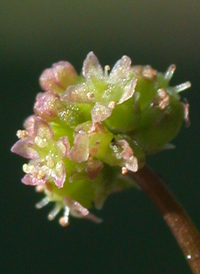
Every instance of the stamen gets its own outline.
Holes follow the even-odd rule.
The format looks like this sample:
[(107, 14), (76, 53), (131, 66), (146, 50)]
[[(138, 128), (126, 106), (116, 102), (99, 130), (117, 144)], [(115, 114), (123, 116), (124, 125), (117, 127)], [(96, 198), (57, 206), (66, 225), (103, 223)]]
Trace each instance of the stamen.
[(113, 101), (110, 101), (108, 105), (109, 108), (114, 109), (115, 108), (117, 104)]
[(18, 130), (16, 134), (19, 139), (23, 139), (28, 136), (28, 132), (25, 130)]
[(35, 188), (36, 192), (38, 192), (39, 193), (44, 191), (45, 190), (45, 186), (43, 185), (37, 185)]
[(108, 71), (110, 70), (110, 66), (108, 65), (107, 64), (104, 68), (104, 77), (108, 77)]
[(53, 209), (48, 215), (48, 220), (53, 220), (60, 211), (62, 207), (61, 204), (57, 203), (56, 203), (54, 208)]
[(36, 136), (34, 140), (36, 145), (41, 148), (43, 148), (47, 145), (47, 141), (46, 138), (41, 138), (40, 136)]
[(46, 206), (50, 201), (50, 198), (48, 197), (46, 197), (44, 198), (34, 206), (38, 209), (44, 208), (42, 207)]
[(28, 174), (30, 173), (31, 175), (35, 170), (35, 169), (34, 165), (28, 164), (24, 164), (22, 168), (25, 173)]
[(88, 91), (87, 96), (89, 100), (93, 100), (94, 98), (94, 93), (93, 92), (89, 92)]
[(59, 219), (59, 221), (60, 225), (64, 227), (64, 226), (68, 226), (69, 222), (68, 223), (69, 217), (70, 208), (66, 206), (65, 209), (64, 216)]
[(175, 86), (175, 91), (178, 93), (187, 89), (191, 87), (191, 83), (188, 81), (179, 85)]
[(164, 76), (165, 79), (169, 81), (172, 77), (176, 68), (176, 67), (173, 63), (167, 70)]
[(51, 156), (49, 155), (47, 155), (46, 158), (46, 163), (49, 168), (52, 168), (54, 166), (54, 162)]
[(40, 181), (40, 179), (45, 178), (43, 177), (49, 175), (50, 171), (50, 169), (45, 165), (43, 165), (43, 166), (39, 168), (37, 173), (37, 177)]
[(125, 166), (123, 167), (122, 167), (121, 171), (122, 169), (122, 174), (125, 175), (128, 171), (128, 170)]

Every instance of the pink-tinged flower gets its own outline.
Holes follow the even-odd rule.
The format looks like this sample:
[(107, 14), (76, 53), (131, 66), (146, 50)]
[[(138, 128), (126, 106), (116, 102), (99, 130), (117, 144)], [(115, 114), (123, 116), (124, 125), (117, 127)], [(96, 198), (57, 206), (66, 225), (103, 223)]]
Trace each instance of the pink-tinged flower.
[(117, 143), (117, 145), (121, 147), (123, 149), (121, 153), (120, 152), (120, 156), (122, 159), (122, 174), (126, 174), (128, 171), (137, 172), (139, 167), (138, 163), (138, 159), (135, 156), (132, 149), (129, 144), (126, 140), (119, 140)]
[(71, 149), (68, 154), (68, 157), (72, 160), (78, 163), (84, 162), (88, 160), (89, 154), (89, 142), (88, 135), (83, 131), (82, 131), (76, 135), (74, 141), (74, 145)]
[(77, 74), (73, 66), (68, 62), (64, 61), (61, 61), (54, 64), (53, 64), (52, 68), (49, 68), (45, 70), (44, 71), (40, 77), (40, 84), (42, 88), (46, 91), (50, 91), (55, 92), (59, 94), (66, 90), (67, 87), (74, 84), (77, 78)]
[(66, 173), (65, 166), (62, 159), (66, 158), (70, 146), (69, 142), (68, 137), (64, 136), (57, 141), (54, 139), (54, 135), (52, 130), (48, 123), (44, 120), (38, 117), (33, 116), (24, 122), (30, 126), (27, 127), (28, 131), (33, 125), (34, 120), (34, 129), (31, 129), (31, 134), (29, 135), (27, 130), (27, 137), (22, 138), (13, 145), (11, 151), (24, 157), (32, 160), (27, 164), (23, 164), (23, 170), (26, 174), (22, 180), (23, 183), (29, 185), (37, 185), (44, 184), (48, 179), (52, 179), (59, 188), (63, 187), (64, 181), (65, 183)]
[(42, 199), (39, 203), (36, 204), (36, 208), (40, 209), (41, 208), (45, 206), (49, 203), (51, 202), (55, 202), (55, 206), (54, 207), (48, 215), (48, 219), (50, 220), (54, 220), (54, 219), (62, 209), (64, 209), (64, 213), (62, 217), (59, 218), (59, 222), (61, 226), (68, 226), (69, 224), (69, 215), (71, 215), (77, 218), (82, 218), (90, 220), (96, 223), (101, 223), (102, 219), (95, 216), (94, 214), (90, 213), (88, 209), (84, 207), (78, 202), (77, 201), (66, 196), (60, 196), (52, 191), (52, 188), (46, 184), (47, 185), (43, 185), (43, 187), (40, 186), (36, 189), (38, 192), (45, 191), (46, 197)]
[(46, 92), (42, 93), (38, 93), (36, 97), (36, 101), (34, 106), (34, 110), (35, 114), (48, 121), (52, 121), (56, 119), (58, 115), (58, 112), (62, 109), (63, 105), (60, 99), (59, 95), (56, 94), (51, 92)]
[[(35, 122), (37, 117), (34, 115), (29, 116), (26, 120), (25, 120), (23, 125), (26, 131), (28, 136), (31, 137), (29, 136), (34, 136), (34, 132)], [(19, 139), (21, 139), (20, 137)]]
[(188, 113), (190, 105), (181, 103), (179, 93), (190, 86), (189, 82), (173, 87), (168, 86), (176, 66), (171, 65), (165, 74), (160, 73), (149, 66), (131, 66), (131, 59), (127, 56), (122, 56), (110, 71), (109, 65), (102, 67), (94, 53), (90, 51), (83, 64), (82, 75), (78, 76), (73, 66), (68, 62), (60, 61), (44, 71), (40, 78), (40, 84), (45, 92), (38, 94), (34, 106), (34, 115), (27, 118), (24, 123), (24, 130), (18, 130), (17, 135), (19, 139), (14, 145), (11, 150), (30, 161), (22, 166), (25, 174), (22, 180), (23, 184), (35, 186), (37, 191), (45, 193), (45, 198), (35, 206), (40, 208), (51, 202), (55, 203), (55, 206), (48, 216), (49, 220), (53, 220), (60, 210), (64, 210), (64, 214), (60, 219), (60, 224), (64, 226), (68, 225), (69, 214), (81, 218), (86, 218), (98, 223), (100, 219), (89, 213), (89, 209), (94, 205), (100, 209), (108, 195), (133, 185), (128, 178), (128, 172), (136, 172), (145, 165), (145, 156), (170, 147), (168, 143), (176, 136), (182, 124), (184, 118), (189, 123)]
[[(135, 88), (137, 83), (137, 78), (132, 77), (132, 73), (131, 60), (128, 56), (124, 56), (119, 60), (118, 60), (109, 74), (108, 71), (110, 67), (106, 65), (104, 71), (94, 53), (90, 52), (87, 56), (83, 64), (82, 74), (85, 78), (85, 82), (80, 84), (69, 86), (63, 94), (61, 94), (61, 101), (65, 101), (75, 103), (85, 103), (94, 104), (93, 108), (91, 112), (92, 118), (93, 123), (104, 121), (106, 119), (111, 116), (114, 108), (123, 103), (132, 97), (135, 92)], [(95, 84), (98, 80), (100, 84), (98, 89), (104, 89), (100, 95), (98, 90), (95, 86)]]

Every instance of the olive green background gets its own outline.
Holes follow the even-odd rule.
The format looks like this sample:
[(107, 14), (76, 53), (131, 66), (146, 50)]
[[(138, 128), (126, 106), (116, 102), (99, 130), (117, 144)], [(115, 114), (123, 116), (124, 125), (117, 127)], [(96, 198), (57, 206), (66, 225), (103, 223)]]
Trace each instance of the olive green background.
[(17, 139), (15, 133), (22, 125), (23, 120), (31, 114), (35, 96), (40, 90), (38, 79), (43, 69), (60, 60), (69, 60), (79, 72), (87, 53), (93, 50), (98, 57), (102, 65), (112, 65), (124, 54), (130, 56), (134, 64), (149, 64), (161, 71), (165, 71), (170, 64), (175, 63), (178, 67), (171, 84), (178, 84), (188, 80), (192, 81), (192, 88), (182, 94), (187, 97), (191, 107), (191, 126), (188, 130), (183, 127), (178, 137), (173, 142), (176, 146), (175, 150), (165, 151), (148, 159), (148, 163), (165, 178), (171, 188), (189, 213), (200, 230), (200, 214), (199, 155), (200, 145), (199, 141), (200, 131), (199, 127), (200, 81), (200, 0), (154, 0), (150, 1), (108, 0), (98, 1), (68, 0), (4, 1), (0, 0), (0, 76), (1, 158), (1, 222), (0, 226), (1, 248), (1, 273), (32, 274), (46, 273), (51, 274), (71, 273), (96, 274), (127, 274), (131, 273), (160, 274), (191, 273), (171, 234), (157, 211), (142, 191), (132, 190), (111, 196), (106, 202), (103, 210), (97, 213), (105, 220), (100, 226), (83, 220), (72, 219), (69, 228), (61, 228), (56, 221), (49, 222), (46, 217), (51, 206), (41, 210), (36, 210), (33, 205), (43, 197), (30, 188), (19, 183), (23, 173), (21, 169), (24, 159), (10, 153), (10, 148)]

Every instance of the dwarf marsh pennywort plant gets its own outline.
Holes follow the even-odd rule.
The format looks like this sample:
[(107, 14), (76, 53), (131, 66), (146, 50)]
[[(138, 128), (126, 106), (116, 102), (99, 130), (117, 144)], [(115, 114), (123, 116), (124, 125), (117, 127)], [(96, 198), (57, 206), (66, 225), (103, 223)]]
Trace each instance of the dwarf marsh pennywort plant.
[(73, 66), (68, 62), (63, 61), (53, 64), (52, 68), (44, 70), (40, 78), (40, 84), (44, 91), (37, 94), (34, 106), (34, 114), (27, 118), (24, 123), (24, 129), (17, 131), (18, 140), (10, 150), (30, 160), (22, 166), (25, 174), (21, 181), (26, 185), (36, 186), (36, 191), (44, 193), (45, 197), (35, 207), (41, 208), (50, 202), (54, 202), (55, 206), (48, 216), (50, 221), (64, 208), (64, 215), (59, 219), (62, 226), (68, 225), (68, 218), (69, 214), (77, 217), (90, 219), (96, 222), (102, 221), (88, 211), (94, 203), (96, 208), (101, 208), (107, 196), (111, 193), (134, 185), (127, 175), (128, 171), (136, 172), (144, 166), (146, 155), (153, 154), (159, 151), (173, 147), (169, 142), (176, 136), (184, 120), (188, 123), (188, 105), (180, 101), (179, 93), (191, 86), (189, 82), (174, 87), (168, 86), (175, 70), (175, 65), (171, 65), (165, 73), (160, 73), (149, 66), (132, 66), (130, 57), (126, 56), (117, 61), (111, 71), (108, 65), (103, 69), (94, 53), (90, 52), (85, 59), (80, 77), (76, 72)]
[(184, 121), (189, 125), (189, 106), (187, 102), (181, 102), (179, 93), (190, 87), (190, 81), (176, 86), (170, 86), (169, 83), (175, 70), (175, 65), (171, 65), (165, 73), (158, 72), (150, 66), (132, 66), (130, 57), (126, 56), (117, 61), (111, 71), (109, 66), (102, 67), (94, 53), (90, 51), (83, 64), (82, 71), (79, 76), (70, 62), (63, 61), (53, 64), (52, 68), (44, 70), (40, 78), (40, 85), (44, 91), (37, 94), (34, 106), (34, 114), (28, 117), (24, 123), (24, 129), (17, 131), (18, 141), (12, 146), (11, 151), (29, 160), (23, 166), (24, 176), (21, 181), (26, 185), (35, 186), (37, 191), (44, 193), (44, 198), (35, 205), (40, 209), (52, 201), (55, 205), (47, 217), (52, 221), (61, 211), (65, 213), (58, 219), (62, 226), (67, 226), (69, 222), (69, 215), (89, 219), (97, 223), (102, 222), (100, 218), (89, 212), (93, 205), (98, 209), (102, 208), (104, 201), (111, 193), (138, 185), (147, 195), (156, 206), (174, 236), (190, 266), (193, 273), (200, 274), (200, 236), (196, 228), (185, 211), (168, 189), (165, 183), (155, 172), (145, 165), (146, 156), (174, 147), (169, 142), (177, 135)]

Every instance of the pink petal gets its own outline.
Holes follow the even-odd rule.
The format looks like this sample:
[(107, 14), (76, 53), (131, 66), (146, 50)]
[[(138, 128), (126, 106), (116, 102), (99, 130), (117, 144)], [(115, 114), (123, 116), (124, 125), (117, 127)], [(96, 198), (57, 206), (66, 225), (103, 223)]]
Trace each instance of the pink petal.
[(74, 83), (74, 78), (78, 77), (77, 76), (77, 73), (74, 68), (72, 64), (66, 61), (60, 61), (58, 62), (53, 64), (53, 70), (55, 77), (56, 81), (65, 89), (70, 83), (70, 85)]
[(97, 58), (92, 51), (87, 56), (83, 64), (82, 72), (83, 76), (87, 78), (88, 79), (94, 78), (101, 79), (103, 78), (103, 70)]
[(65, 166), (63, 162), (64, 161), (59, 161), (56, 165), (56, 166), (52, 171), (51, 175), (55, 183), (58, 188), (62, 188), (64, 184), (66, 177), (66, 173)]
[(60, 138), (59, 139), (56, 143), (56, 145), (59, 151), (62, 156), (60, 157), (64, 158), (67, 157), (68, 151), (69, 153), (70, 145), (69, 140), (67, 136), (64, 136)]
[(117, 81), (127, 80), (130, 74), (131, 59), (127, 56), (124, 55), (121, 59), (117, 61), (109, 75), (109, 80), (114, 83)]
[(54, 93), (49, 92), (45, 92), (43, 93), (38, 93), (36, 99), (35, 105), (34, 106), (34, 110), (35, 114), (48, 121), (52, 121), (53, 119), (57, 117), (58, 110), (62, 108), (62, 104), (60, 100), (59, 96)]
[(126, 84), (124, 88), (124, 91), (118, 103), (119, 104), (123, 103), (124, 102), (132, 97), (135, 91), (135, 89), (137, 82), (137, 78), (134, 78)]
[(18, 140), (12, 147), (10, 151), (17, 154), (25, 158), (30, 159), (37, 159), (39, 156), (37, 152), (31, 147), (30, 139), (29, 137)]
[(84, 217), (84, 218), (89, 220), (95, 223), (99, 224), (103, 222), (103, 219), (102, 219), (91, 213), (89, 213), (89, 214)]
[(101, 223), (102, 221), (103, 220), (97, 217), (93, 214), (90, 213), (87, 208), (84, 208), (81, 204), (74, 200), (70, 198), (65, 196), (64, 201), (65, 205), (70, 209), (70, 214), (75, 217), (79, 218), (83, 218), (88, 219), (96, 223)]
[(127, 159), (128, 159), (133, 155), (133, 151), (129, 144), (126, 140), (119, 140), (118, 142), (117, 140), (117, 145), (121, 146), (123, 149), (123, 150), (120, 155), (121, 155), (122, 158), (126, 160)]
[(75, 80), (77, 76), (77, 74), (73, 66), (68, 62), (64, 61), (60, 61), (60, 62), (53, 64), (52, 68), (51, 68), (44, 70), (44, 71), (40, 77), (40, 84), (42, 88), (46, 91), (53, 91), (62, 92), (70, 85), (75, 83)]
[(126, 161), (125, 166), (129, 171), (136, 172), (138, 171), (138, 162), (137, 158), (133, 155), (128, 159)]
[(74, 140), (74, 145), (69, 152), (68, 157), (72, 160), (78, 163), (80, 163), (86, 161), (88, 161), (87, 160), (89, 156), (89, 149), (88, 145), (89, 145), (88, 135), (84, 132), (81, 132), (77, 134)]
[(66, 196), (65, 195), (64, 201), (65, 205), (69, 207), (70, 209), (70, 211), (71, 215), (77, 217), (82, 218), (88, 215), (89, 213), (88, 209), (83, 207), (81, 204), (74, 200)]
[(92, 109), (91, 112), (93, 124), (94, 123), (100, 122), (106, 119), (111, 116), (113, 109), (98, 103), (96, 103)]
[(85, 169), (88, 177), (90, 180), (94, 180), (98, 175), (100, 171), (101, 171), (103, 167), (103, 163), (102, 162), (98, 160), (93, 159), (89, 161), (88, 161)]
[(28, 185), (34, 186), (37, 185), (43, 184), (47, 181), (44, 177), (44, 179), (38, 179), (31, 174), (27, 174), (21, 179), (23, 180), (21, 180), (23, 184)]
[(119, 145), (123, 148), (123, 150), (120, 155), (125, 161), (124, 160), (125, 167), (129, 170), (133, 172), (136, 172), (138, 169), (138, 161), (136, 157), (135, 157), (132, 149), (129, 144), (126, 140), (120, 140), (116, 143)]
[(34, 130), (35, 122), (37, 117), (34, 115), (29, 116), (27, 119), (26, 119), (24, 123), (24, 127), (27, 131), (29, 136), (34, 136)]
[(52, 140), (54, 136), (54, 134), (51, 128), (48, 123), (44, 120), (38, 117), (37, 118), (35, 122), (34, 131), (35, 131), (35, 135), (43, 139)]
[(87, 85), (84, 83), (82, 84), (80, 84), (69, 86), (65, 92), (60, 96), (62, 102), (63, 101), (78, 103), (92, 103), (94, 98), (93, 94), (92, 93), (88, 91)]

